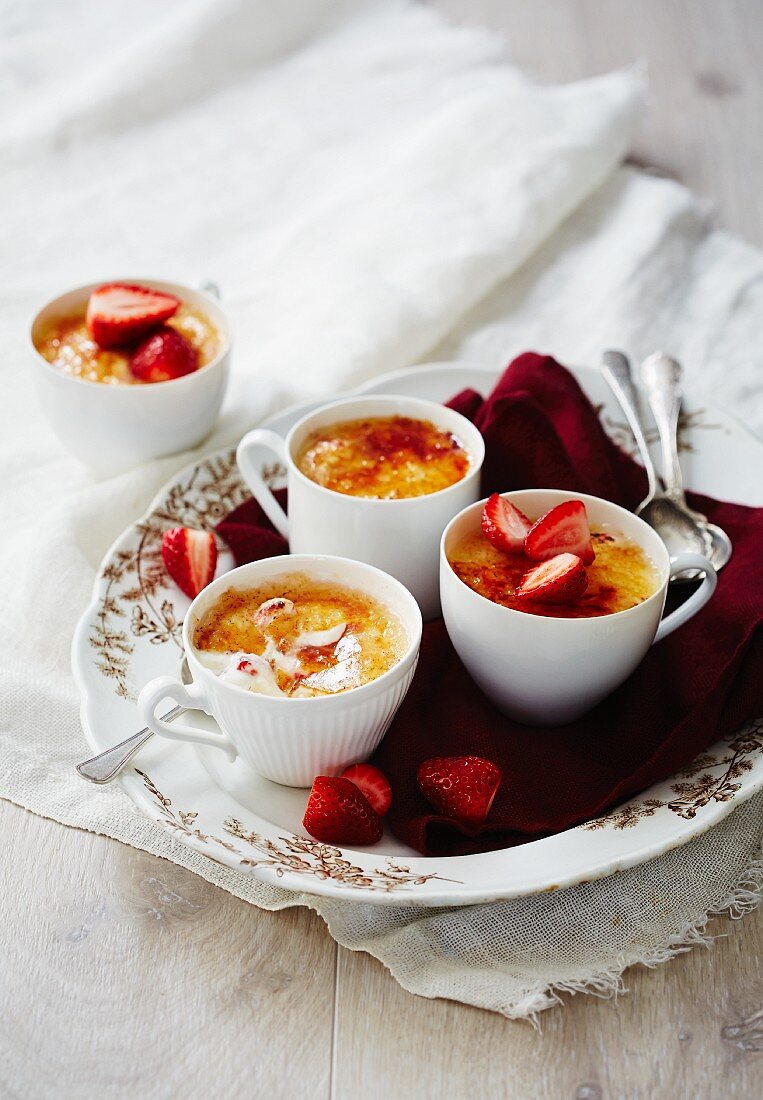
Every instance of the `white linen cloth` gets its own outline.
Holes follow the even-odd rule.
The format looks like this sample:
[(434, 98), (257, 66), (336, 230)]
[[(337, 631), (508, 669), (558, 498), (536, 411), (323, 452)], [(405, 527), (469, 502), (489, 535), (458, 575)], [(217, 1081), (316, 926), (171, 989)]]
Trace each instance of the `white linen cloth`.
[[(133, 1), (127, 28), (119, 5), (35, 1), (6, 11), (11, 31), (0, 44), (0, 210), (2, 393), (0, 432), (4, 628), (0, 635), (0, 795), (43, 815), (116, 838), (173, 860), (250, 902), (270, 909), (304, 903), (321, 912), (338, 942), (377, 955), (406, 987), (425, 996), (449, 996), (515, 1016), (533, 1015), (567, 989), (615, 989), (627, 964), (659, 961), (697, 937), (710, 909), (753, 904), (757, 888), (762, 799), (753, 800), (693, 845), (626, 874), (557, 894), (465, 910), (431, 912), (340, 904), (270, 888), (192, 852), (140, 815), (117, 787), (88, 788), (72, 769), (86, 752), (69, 665), (69, 643), (103, 553), (189, 455), (176, 456), (104, 481), (62, 452), (37, 410), (30, 373), (25, 368), (27, 319), (47, 298), (76, 283), (118, 276), (219, 280), (236, 333), (233, 380), (219, 428), (203, 449), (234, 441), (246, 427), (288, 401), (337, 391), (386, 370), (452, 354), (497, 364), (531, 346), (579, 363), (612, 343), (638, 356), (661, 344), (683, 359), (690, 377), (760, 427), (759, 362), (763, 265), (759, 253), (715, 231), (683, 187), (620, 168), (637, 122), (643, 92), (639, 75), (627, 71), (563, 88), (536, 88), (505, 61), (501, 45), (485, 32), (450, 28), (436, 14), (403, 1), (296, 0), (277, 6), (262, 0)], [(668, 881), (673, 908), (646, 916), (643, 899)], [(631, 914), (615, 929), (612, 909)]]

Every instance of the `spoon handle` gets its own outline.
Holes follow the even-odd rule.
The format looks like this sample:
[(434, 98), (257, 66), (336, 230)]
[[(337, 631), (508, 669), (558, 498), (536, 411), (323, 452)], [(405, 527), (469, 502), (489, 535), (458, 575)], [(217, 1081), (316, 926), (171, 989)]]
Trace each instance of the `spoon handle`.
[(678, 455), (677, 434), (682, 395), (681, 376), (681, 367), (674, 359), (662, 352), (657, 352), (642, 362), (641, 374), (659, 433), (662, 453), (663, 479), (667, 494), (680, 504), (685, 504), (682, 474)]
[[(104, 784), (110, 782), (139, 750), (155, 735), (146, 727), (120, 743), (77, 765), (76, 769), (81, 777), (95, 784)], [(176, 706), (163, 716), (163, 720), (170, 721), (182, 713), (184, 708)]]
[(618, 401), (628, 422), (637, 445), (648, 480), (648, 494), (635, 511), (639, 512), (653, 498), (657, 490), (656, 474), (644, 432), (639, 409), (638, 395), (632, 377), (629, 360), (623, 353), (615, 350), (608, 350), (603, 353), (601, 371)]

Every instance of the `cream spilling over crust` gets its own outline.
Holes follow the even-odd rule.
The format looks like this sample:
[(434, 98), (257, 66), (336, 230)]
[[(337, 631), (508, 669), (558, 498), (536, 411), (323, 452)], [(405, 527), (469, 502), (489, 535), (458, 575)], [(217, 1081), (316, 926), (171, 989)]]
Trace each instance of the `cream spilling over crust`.
[(226, 590), (200, 620), (192, 641), (199, 660), (224, 680), (256, 693), (280, 697), (302, 698), (334, 694), (356, 688), (381, 676), (400, 660), (408, 647), (407, 632), (397, 616), (387, 606), (361, 591), (332, 582), (316, 580), (303, 573), (289, 573), (273, 579), (258, 587)]
[(429, 421), (400, 416), (344, 420), (313, 431), (304, 441), (297, 457), (297, 466), (307, 478), (328, 489), (347, 495), (376, 499), (397, 499), (427, 495), (441, 490), (463, 479), (471, 467), (470, 455), (455, 435), (439, 428)]
[(620, 533), (603, 526), (600, 531), (592, 531), (591, 536), (596, 558), (588, 568), (588, 588), (582, 596), (567, 604), (545, 604), (515, 597), (515, 592), (524, 575), (538, 563), (523, 553), (510, 554), (497, 549), (480, 530), (465, 536), (449, 555), (449, 563), (460, 579), (475, 591), (497, 604), (534, 615), (569, 618), (598, 617), (629, 609), (644, 601), (656, 591), (660, 583), (658, 571), (643, 549)]

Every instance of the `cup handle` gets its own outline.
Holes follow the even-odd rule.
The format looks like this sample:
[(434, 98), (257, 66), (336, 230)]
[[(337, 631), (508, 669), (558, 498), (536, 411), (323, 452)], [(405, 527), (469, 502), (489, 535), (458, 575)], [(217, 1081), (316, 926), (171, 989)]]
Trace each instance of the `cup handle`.
[(287, 466), (285, 440), (275, 432), (260, 427), (247, 433), (239, 443), (236, 454), (237, 463), (242, 474), (253, 494), (267, 516), (281, 535), (288, 540), (288, 517), (263, 479), (256, 452), (264, 448), (274, 453), (283, 466)]
[(702, 582), (698, 590), (678, 608), (660, 622), (653, 644), (657, 643), (693, 617), (708, 601), (713, 594), (717, 584), (717, 574), (711, 563), (699, 554), (688, 552), (683, 552), (670, 559), (670, 577), (672, 578), (687, 569), (697, 569), (704, 574)]
[(210, 714), (207, 698), (203, 688), (194, 683), (187, 686), (172, 677), (159, 677), (149, 682), (141, 691), (138, 700), (138, 709), (141, 720), (153, 733), (169, 739), (207, 745), (223, 750), (232, 762), (239, 755), (230, 738), (225, 733), (215, 734), (209, 733), (176, 723), (171, 724), (156, 715), (156, 709), (161, 700), (169, 698), (186, 709), (200, 709)]

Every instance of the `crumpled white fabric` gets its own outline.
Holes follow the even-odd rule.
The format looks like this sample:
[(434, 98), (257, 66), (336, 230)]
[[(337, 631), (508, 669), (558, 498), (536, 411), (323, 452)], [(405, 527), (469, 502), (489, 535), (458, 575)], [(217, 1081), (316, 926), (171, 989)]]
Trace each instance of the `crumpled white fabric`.
[[(118, 787), (90, 788), (76, 778), (72, 765), (86, 753), (69, 665), (69, 641), (105, 549), (189, 455), (177, 456), (105, 480), (64, 454), (36, 410), (26, 343), (26, 320), (47, 297), (81, 281), (146, 274), (184, 281), (210, 277), (220, 281), (236, 333), (233, 380), (220, 425), (204, 448), (234, 441), (254, 421), (291, 400), (334, 392), (386, 370), (449, 355), (497, 363), (531, 345), (581, 363), (612, 342), (638, 355), (663, 345), (683, 359), (689, 375), (760, 426), (757, 348), (761, 347), (761, 256), (712, 229), (684, 188), (618, 168), (629, 146), (643, 96), (639, 75), (625, 72), (562, 88), (536, 88), (506, 62), (501, 45), (485, 32), (450, 28), (433, 13), (404, 1), (297, 0), (277, 6), (262, 0), (133, 0), (128, 27), (118, 5), (36, 0), (9, 11), (10, 32), (0, 39), (0, 179), (1, 363), (0, 454), (3, 537), (0, 543), (4, 630), (0, 633), (0, 795), (61, 822), (100, 832), (173, 860), (254, 904), (269, 908), (308, 903), (321, 912), (338, 942), (376, 954), (412, 992), (467, 1001), (513, 1016), (533, 1015), (566, 989), (613, 990), (624, 967), (635, 961), (656, 962), (697, 937), (709, 909), (752, 904), (760, 834), (761, 801), (753, 800), (695, 844), (629, 873), (558, 894), (451, 912), (338, 904), (276, 890), (191, 852), (139, 814)], [(665, 914), (644, 911), (646, 892), (674, 882)], [(629, 917), (616, 932), (613, 909)]]

